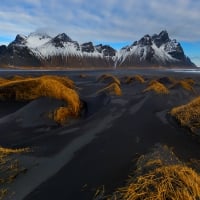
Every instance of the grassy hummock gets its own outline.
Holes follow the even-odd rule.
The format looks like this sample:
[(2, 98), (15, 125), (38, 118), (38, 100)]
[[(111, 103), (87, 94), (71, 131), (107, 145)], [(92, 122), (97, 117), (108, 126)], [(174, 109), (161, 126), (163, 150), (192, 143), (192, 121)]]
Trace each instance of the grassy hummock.
[(172, 109), (170, 112), (171, 115), (176, 118), (176, 119), (180, 124), (181, 126), (189, 128), (192, 132), (194, 132), (198, 129), (200, 128), (200, 97), (197, 97), (188, 103), (184, 105), (179, 106)]
[(61, 119), (57, 120), (57, 117), (55, 117), (56, 121), (60, 122), (61, 121), (65, 121), (69, 117), (76, 117), (79, 115), (81, 107), (81, 102), (78, 94), (75, 88), (74, 82), (68, 78), (67, 77), (53, 76), (45, 75), (47, 76), (35, 77), (34, 78), (30, 77), (26, 78), (20, 77), (8, 80), (7, 80), (1, 84), (0, 85), (0, 100), (5, 101), (9, 100), (22, 101), (29, 101), (42, 97), (48, 97), (57, 99), (62, 100), (66, 102), (66, 109), (69, 111), (64, 113), (67, 115), (61, 115), (65, 118), (63, 120)]
[(169, 90), (168, 89), (165, 85), (161, 83), (156, 80), (152, 80), (148, 85), (148, 86), (144, 91), (144, 92), (153, 91), (158, 94), (169, 94)]

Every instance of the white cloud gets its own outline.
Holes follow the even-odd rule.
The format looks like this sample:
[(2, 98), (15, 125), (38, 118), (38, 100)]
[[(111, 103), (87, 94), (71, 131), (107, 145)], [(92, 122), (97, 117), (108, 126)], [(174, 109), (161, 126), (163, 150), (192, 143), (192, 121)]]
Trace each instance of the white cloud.
[(60, 32), (66, 32), (73, 39), (82, 41), (86, 41), (90, 40), (95, 41), (131, 41), (139, 39), (143, 35), (147, 33), (152, 34), (160, 31), (163, 29), (167, 29), (172, 37), (179, 40), (190, 41), (200, 41), (200, 1), (188, 0), (142, 0), (144, 1), (136, 0), (100, 0), (102, 1), (94, 0), (92, 2), (89, 0), (50, 0), (46, 1), (38, 0), (7, 0), (1, 3), (0, 12), (0, 35), (15, 35), (18, 33), (22, 33), (26, 34), (32, 31), (40, 29), (45, 30), (46, 29), (54, 34)]

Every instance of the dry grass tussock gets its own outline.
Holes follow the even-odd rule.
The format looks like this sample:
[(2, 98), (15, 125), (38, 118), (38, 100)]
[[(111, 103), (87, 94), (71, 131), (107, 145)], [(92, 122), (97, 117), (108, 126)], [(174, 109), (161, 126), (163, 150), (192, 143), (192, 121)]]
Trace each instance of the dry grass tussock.
[(74, 81), (65, 76), (60, 76), (50, 75), (46, 75), (41, 77), (42, 78), (47, 78), (55, 80), (61, 83), (67, 87), (73, 89), (77, 88), (75, 86), (75, 85)]
[(21, 167), (19, 161), (10, 156), (14, 154), (19, 154), (28, 152), (31, 150), (28, 148), (16, 149), (12, 149), (0, 147), (0, 200), (4, 199), (4, 198), (8, 192), (8, 184), (12, 183), (19, 174), (25, 172), (26, 170), (25, 168)]
[(98, 79), (98, 81), (108, 81), (110, 83), (115, 83), (119, 85), (120, 85), (120, 80), (115, 76), (111, 74), (105, 74), (101, 75)]
[(148, 85), (148, 86), (144, 91), (144, 92), (153, 91), (158, 94), (169, 94), (169, 91), (167, 87), (165, 87), (165, 85), (155, 80), (152, 80)]
[(109, 199), (116, 200), (167, 200), (165, 199), (174, 200), (198, 200), (200, 197), (200, 175), (196, 173), (193, 169), (183, 165), (171, 165), (169, 166), (162, 166), (154, 169), (146, 174), (137, 177), (136, 179), (132, 178), (128, 181), (127, 186), (120, 188), (114, 196)]
[(196, 92), (195, 91), (193, 87), (195, 83), (196, 82), (192, 79), (182, 79), (184, 80), (179, 80), (174, 83), (171, 87), (172, 88), (179, 86), (180, 86), (184, 89), (188, 91)]
[(192, 132), (194, 132), (198, 129), (200, 128), (200, 97), (197, 97), (188, 103), (184, 105), (179, 106), (172, 109), (170, 112), (171, 115), (176, 118), (181, 125), (182, 126), (189, 128)]
[(72, 114), (70, 110), (68, 107), (61, 107), (57, 108), (52, 114), (51, 112), (49, 117), (53, 119), (55, 121), (60, 124), (65, 124), (67, 121), (69, 116), (73, 116), (73, 112)]
[(145, 82), (144, 78), (140, 75), (136, 75), (132, 76), (126, 76), (125, 79), (125, 83), (128, 84), (133, 83), (131, 82), (136, 81), (143, 84), (144, 82), (145, 84)]
[(126, 186), (120, 188), (111, 196), (103, 198), (109, 200), (187, 200), (200, 200), (200, 175), (195, 171), (191, 168), (182, 163), (175, 155), (171, 150), (166, 147), (160, 147), (152, 153), (145, 155), (141, 156), (138, 160), (137, 164), (137, 169), (127, 182)]
[(106, 92), (111, 93), (109, 94), (114, 95), (121, 96), (122, 94), (122, 92), (120, 86), (120, 80), (116, 77), (114, 75), (108, 74), (105, 74), (101, 75), (98, 79), (98, 81), (108, 81), (109, 83), (106, 87), (98, 91), (97, 92), (97, 93)]
[(0, 85), (9, 81), (10, 80), (8, 80), (4, 78), (0, 77)]
[(53, 76), (40, 76), (42, 77), (20, 79), (20, 80), (9, 81), (4, 83), (0, 85), (0, 100), (8, 100), (10, 99), (18, 101), (27, 101), (36, 99), (40, 97), (48, 97), (66, 101), (66, 106), (68, 110), (69, 117), (73, 116), (74, 117), (78, 116), (80, 112), (81, 106), (81, 102), (79, 98), (79, 96), (75, 89), (72, 89), (75, 87), (73, 81), (65, 77)]
[(114, 95), (121, 96), (122, 94), (122, 92), (120, 86), (116, 83), (115, 82), (110, 84), (109, 85), (102, 89), (97, 92), (98, 93), (104, 92), (108, 92), (112, 95)]

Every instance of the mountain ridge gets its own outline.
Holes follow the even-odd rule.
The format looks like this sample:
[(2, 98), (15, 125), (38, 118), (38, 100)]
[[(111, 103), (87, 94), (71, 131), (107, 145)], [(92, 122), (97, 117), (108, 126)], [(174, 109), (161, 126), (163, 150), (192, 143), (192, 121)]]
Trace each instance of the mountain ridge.
[(145, 66), (150, 67), (156, 67), (160, 66), (167, 67), (197, 67), (185, 54), (181, 44), (174, 39), (170, 39), (168, 34), (165, 30), (151, 36), (147, 35), (143, 36), (140, 40), (133, 42), (132, 44), (122, 48), (118, 51), (108, 45), (95, 45), (91, 42), (81, 43), (75, 41), (66, 34), (62, 33), (54, 37), (52, 37), (45, 33), (31, 33), (27, 36), (17, 34), (16, 39), (6, 46), (4, 45), (0, 46), (0, 64), (3, 65), (26, 66), (59, 66), (76, 68), (77, 67), (101, 67), (105, 68), (120, 67), (141, 67)]

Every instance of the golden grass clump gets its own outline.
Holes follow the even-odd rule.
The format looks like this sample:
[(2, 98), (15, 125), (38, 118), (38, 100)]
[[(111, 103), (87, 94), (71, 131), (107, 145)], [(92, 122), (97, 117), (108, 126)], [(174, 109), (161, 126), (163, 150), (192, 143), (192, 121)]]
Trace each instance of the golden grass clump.
[(81, 108), (81, 101), (80, 101), (78, 93), (73, 89), (74, 85), (73, 81), (65, 77), (49, 76), (40, 76), (42, 77), (31, 78), (27, 78), (20, 80), (14, 81), (10, 81), (0, 85), (0, 100), (5, 100), (12, 99), (18, 101), (27, 101), (36, 99), (40, 97), (48, 97), (66, 101), (67, 106), (66, 106), (69, 112), (66, 112), (72, 116), (78, 116)]
[(133, 83), (131, 82), (136, 81), (143, 84), (144, 82), (145, 84), (145, 82), (144, 78), (140, 75), (136, 75), (132, 76), (126, 76), (125, 79), (125, 83), (128, 84)]
[(149, 84), (149, 85), (144, 91), (144, 92), (153, 91), (158, 94), (169, 94), (169, 92), (168, 88), (164, 86), (165, 85), (155, 80), (152, 80)]
[(9, 81), (10, 80), (8, 80), (4, 78), (0, 77), (0, 85)]
[(171, 115), (176, 118), (181, 125), (182, 126), (189, 128), (192, 132), (194, 132), (198, 129), (200, 128), (200, 97), (197, 97), (188, 103), (184, 105), (179, 106), (172, 109), (170, 112)]
[(10, 156), (12, 154), (19, 154), (29, 152), (30, 150), (29, 148), (13, 149), (0, 147), (0, 187), (0, 200), (5, 198), (4, 197), (7, 195), (8, 191), (8, 184), (13, 182), (18, 175), (26, 171), (26, 169), (21, 167), (19, 161)]
[(141, 83), (145, 83), (145, 82), (144, 78), (140, 75), (135, 75), (134, 77), (136, 81), (137, 81)]
[(61, 76), (51, 75), (45, 75), (40, 78), (47, 78), (55, 80), (61, 83), (67, 87), (73, 89), (75, 89), (75, 85), (74, 81), (65, 76)]
[(125, 186), (118, 189), (110, 196), (103, 196), (103, 199), (112, 200), (187, 200), (200, 200), (200, 175), (194, 170), (190, 167), (181, 162), (176, 156), (171, 149), (164, 145), (157, 144), (153, 150), (153, 151), (145, 155), (142, 155), (138, 160), (136, 164), (137, 169), (134, 172), (129, 178)]
[(115, 95), (120, 96), (122, 95), (122, 92), (120, 86), (116, 83), (112, 83), (110, 84), (104, 88), (98, 91), (97, 93), (105, 92), (109, 92), (111, 95)]
[(194, 84), (190, 84), (192, 83), (186, 80), (182, 80), (177, 83), (179, 84), (186, 90), (190, 91), (194, 91), (193, 86), (192, 85)]
[(70, 110), (66, 107), (60, 107), (54, 111), (52, 117), (57, 123), (61, 124), (65, 124), (67, 121), (69, 116), (73, 116), (73, 113), (70, 113)]
[(101, 75), (98, 79), (98, 81), (109, 81), (111, 83), (115, 83), (119, 85), (120, 85), (120, 80), (115, 76), (111, 74), (105, 74)]
[(20, 148), (16, 149), (6, 148), (0, 146), (0, 154), (3, 155), (1, 154), (5, 154), (9, 155), (7, 154), (20, 153), (29, 152), (30, 150), (30, 148)]
[(173, 88), (177, 86), (180, 86), (184, 89), (188, 91), (190, 91), (195, 92), (193, 86), (195, 83), (196, 82), (192, 79), (184, 79), (182, 80), (177, 81), (172, 85), (172, 89)]
[(141, 175), (135, 178), (130, 178), (130, 179), (125, 187), (119, 189), (117, 193), (110, 199), (121, 200), (167, 200), (165, 199), (174, 200), (198, 200), (200, 197), (200, 175), (198, 174), (192, 169), (186, 166), (179, 164), (176, 165), (162, 166), (154, 169), (143, 175)]

